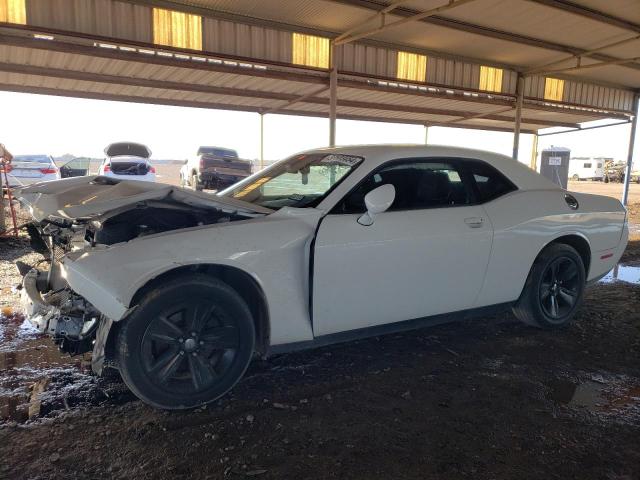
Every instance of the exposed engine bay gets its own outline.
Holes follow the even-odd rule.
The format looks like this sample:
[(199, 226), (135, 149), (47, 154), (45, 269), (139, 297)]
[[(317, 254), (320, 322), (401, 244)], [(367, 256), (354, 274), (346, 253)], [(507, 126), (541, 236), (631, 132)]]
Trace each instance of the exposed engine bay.
[[(66, 256), (73, 253), (79, 254), (141, 237), (169, 231), (248, 219), (261, 214), (209, 204), (205, 201), (189, 201), (190, 193), (179, 191), (176, 199), (173, 187), (167, 186), (170, 194), (158, 199), (148, 199), (118, 206), (112, 209), (76, 218), (49, 214), (45, 218), (37, 219), (27, 227), (33, 249), (44, 255), (48, 269), (39, 269), (21, 262), (16, 264), (24, 280), (20, 286), (24, 309), (31, 322), (43, 333), (51, 336), (62, 351), (75, 356), (93, 350), (100, 325), (112, 322), (89, 302), (70, 288), (65, 279), (61, 268)], [(34, 211), (34, 204), (21, 198), (24, 205)], [(104, 338), (98, 341), (104, 349)]]

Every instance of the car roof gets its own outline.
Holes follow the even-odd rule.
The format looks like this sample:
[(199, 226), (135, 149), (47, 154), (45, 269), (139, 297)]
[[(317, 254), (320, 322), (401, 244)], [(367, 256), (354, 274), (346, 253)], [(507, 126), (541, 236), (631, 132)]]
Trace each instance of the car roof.
[(450, 158), (479, 160), (489, 164), (501, 172), (522, 190), (547, 189), (561, 189), (558, 185), (537, 173), (524, 164), (510, 157), (492, 152), (458, 147), (434, 145), (406, 144), (388, 144), (386, 145), (359, 145), (332, 147), (310, 150), (302, 153), (306, 154), (319, 153), (351, 155), (363, 157), (367, 171), (375, 169), (379, 166), (391, 160), (409, 158)]

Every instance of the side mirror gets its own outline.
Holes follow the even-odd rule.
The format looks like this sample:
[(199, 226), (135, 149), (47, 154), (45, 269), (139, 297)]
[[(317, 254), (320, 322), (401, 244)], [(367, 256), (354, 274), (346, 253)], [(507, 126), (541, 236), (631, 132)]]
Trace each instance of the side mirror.
[(358, 223), (365, 226), (368, 226), (373, 224), (375, 216), (388, 210), (391, 206), (395, 198), (395, 187), (390, 184), (385, 184), (369, 192), (364, 198), (367, 212), (358, 218)]

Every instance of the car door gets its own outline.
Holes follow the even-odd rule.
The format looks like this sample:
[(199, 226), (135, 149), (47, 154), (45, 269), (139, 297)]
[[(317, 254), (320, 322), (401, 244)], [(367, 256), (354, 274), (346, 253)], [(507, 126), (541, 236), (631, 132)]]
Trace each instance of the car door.
[[(312, 302), (314, 335), (322, 335), (396, 322), (471, 308), (481, 288), (491, 250), (492, 227), (482, 207), (477, 202), (461, 161), (410, 159), (390, 162), (371, 174), (339, 203), (321, 222), (314, 245)], [(389, 183), (395, 187), (396, 197), (390, 209), (376, 216), (373, 224), (366, 226), (357, 223), (364, 210), (364, 195), (374, 188)]]
[(66, 178), (82, 176), (88, 175), (89, 171), (90, 160), (87, 158), (76, 158), (66, 163), (60, 168), (60, 172), (61, 178)]

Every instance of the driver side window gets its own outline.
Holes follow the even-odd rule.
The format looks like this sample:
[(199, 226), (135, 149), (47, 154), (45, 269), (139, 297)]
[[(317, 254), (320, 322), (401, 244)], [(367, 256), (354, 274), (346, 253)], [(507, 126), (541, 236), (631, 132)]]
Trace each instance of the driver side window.
[(392, 184), (395, 188), (396, 194), (394, 202), (388, 211), (436, 208), (471, 204), (471, 200), (468, 188), (463, 182), (460, 170), (453, 162), (410, 160), (405, 161), (395, 161), (370, 175), (337, 205), (332, 213), (345, 214), (360, 214), (366, 211), (364, 200), (366, 194), (379, 186), (386, 184)]

